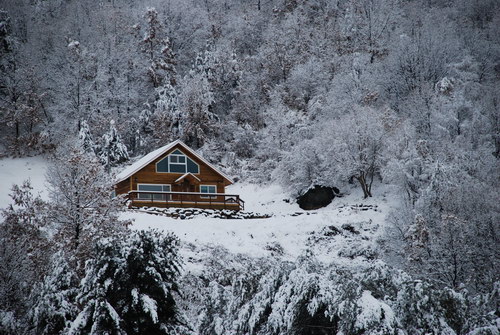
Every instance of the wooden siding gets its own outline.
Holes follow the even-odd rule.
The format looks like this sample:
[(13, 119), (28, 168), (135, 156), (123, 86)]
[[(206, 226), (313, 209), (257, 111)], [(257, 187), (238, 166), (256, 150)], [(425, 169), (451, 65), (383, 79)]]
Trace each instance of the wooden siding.
[(116, 183), (115, 190), (116, 194), (123, 194), (128, 192), (129, 190), (130, 192), (130, 178), (128, 178), (124, 180), (117, 184)]
[[(191, 155), (178, 144), (157, 159), (153, 161), (127, 179), (121, 182), (116, 185), (116, 193), (119, 194), (126, 193), (131, 190), (137, 190), (137, 184), (170, 184), (172, 192), (200, 192), (199, 186), (202, 185), (216, 185), (217, 189), (217, 193), (225, 193), (225, 186), (229, 184), (225, 178), (211, 168), (209, 167), (196, 157)], [(197, 185), (192, 185), (189, 190), (183, 189), (182, 183), (180, 184), (175, 184), (175, 181), (185, 173), (160, 173), (156, 172), (156, 163), (163, 159), (177, 149), (178, 149), (199, 165), (200, 169), (199, 174), (193, 174), (202, 181)]]

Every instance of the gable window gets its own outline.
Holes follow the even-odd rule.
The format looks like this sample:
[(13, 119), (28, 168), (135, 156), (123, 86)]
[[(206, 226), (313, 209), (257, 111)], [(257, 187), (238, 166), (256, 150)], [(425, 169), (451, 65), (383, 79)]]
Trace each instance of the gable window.
[(197, 163), (192, 160), (184, 154), (179, 150), (175, 150), (170, 154), (166, 157), (159, 161), (156, 165), (156, 171), (163, 173), (190, 173), (199, 174), (199, 167)]
[[(204, 195), (201, 196), (201, 198), (210, 198), (210, 195), (208, 194), (215, 193), (216, 193), (216, 186), (214, 185), (200, 185), (200, 193), (204, 193), (207, 194), (206, 196)], [(214, 198), (214, 196), (211, 197)]]
[[(136, 188), (140, 191), (148, 192), (146, 191), (153, 192), (169, 192), (171, 191), (171, 187), (170, 185), (162, 184), (138, 184)], [(138, 200), (149, 200), (153, 199), (153, 201), (162, 201), (171, 200), (171, 196), (166, 194), (160, 194), (142, 193), (138, 193)]]

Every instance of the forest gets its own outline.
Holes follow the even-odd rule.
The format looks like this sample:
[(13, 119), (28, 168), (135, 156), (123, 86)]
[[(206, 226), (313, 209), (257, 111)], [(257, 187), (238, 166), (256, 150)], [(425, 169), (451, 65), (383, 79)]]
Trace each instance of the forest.
[[(29, 181), (11, 188), (12, 203), (0, 213), (0, 334), (241, 334), (250, 335), (395, 334), (500, 335), (500, 2), (496, 0), (39, 0), (0, 0), (0, 160), (41, 156), (52, 162), (46, 176), (49, 199), (39, 198)], [(400, 202), (386, 217), (384, 234), (377, 239), (378, 250), (360, 267), (348, 267), (333, 260), (329, 265), (305, 254), (292, 262), (278, 257), (255, 258), (214, 247), (207, 251), (203, 276), (182, 271), (187, 262), (178, 253), (182, 244), (177, 236), (156, 231), (130, 231), (131, 222), (119, 216), (124, 207), (118, 198), (110, 199), (114, 171), (127, 163), (179, 138), (240, 183), (279, 184), (293, 200), (315, 185), (360, 190), (363, 199), (376, 199), (389, 185)]]

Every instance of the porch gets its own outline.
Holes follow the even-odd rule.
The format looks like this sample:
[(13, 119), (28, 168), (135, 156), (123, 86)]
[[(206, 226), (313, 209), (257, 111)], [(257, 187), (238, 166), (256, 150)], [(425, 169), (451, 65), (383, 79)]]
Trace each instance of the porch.
[(168, 207), (185, 208), (219, 209), (226, 209), (239, 211), (244, 209), (244, 201), (237, 195), (221, 193), (180, 192), (160, 192), (133, 190), (134, 191), (129, 191), (126, 198), (130, 201), (130, 205), (140, 207), (145, 206), (170, 208)]

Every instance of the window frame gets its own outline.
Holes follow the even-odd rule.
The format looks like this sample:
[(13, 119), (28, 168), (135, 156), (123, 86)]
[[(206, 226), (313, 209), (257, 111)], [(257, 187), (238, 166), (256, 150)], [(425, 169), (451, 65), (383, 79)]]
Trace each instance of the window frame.
[[(209, 194), (207, 195), (200, 195), (200, 198), (207, 199), (213, 199), (217, 197), (216, 195), (209, 195), (212, 194), (216, 194), (217, 192), (217, 185), (209, 184), (202, 184), (204, 185), (199, 185), (199, 193), (205, 194)], [(202, 192), (202, 187), (206, 187), (211, 188), (209, 187), (214, 187), (215, 191), (216, 192)]]
[[(144, 191), (146, 190), (140, 190), (140, 186), (144, 185), (151, 186), (162, 186), (162, 190), (164, 186), (168, 186), (169, 191), (161, 191), (162, 192), (172, 192), (172, 188), (171, 184), (163, 184), (143, 183), (137, 183), (137, 191)], [(159, 199), (155, 199), (156, 196), (159, 196), (154, 194), (153, 197), (153, 202), (161, 202), (170, 201), (172, 196), (167, 194), (163, 194), (159, 195), (163, 198)], [(143, 200), (151, 201), (151, 196), (148, 196), (148, 198), (141, 198), (141, 193), (139, 192), (137, 194), (137, 199), (138, 201)], [(157, 191), (149, 191), (152, 192), (159, 192)]]
[[(163, 173), (182, 174), (191, 173), (195, 175), (199, 175), (201, 172), (201, 168), (199, 164), (179, 149), (175, 149), (170, 153), (164, 156), (155, 163), (155, 172), (158, 173)], [(185, 169), (184, 172), (174, 172), (170, 171), (170, 166), (171, 164), (178, 165), (183, 165)], [(167, 159), (167, 172), (158, 171), (158, 164), (164, 160), (165, 159)], [(188, 171), (188, 159), (192, 161), (197, 167), (198, 172), (194, 173)], [(179, 157), (184, 157), (184, 163), (179, 163)], [(173, 157), (177, 157), (177, 162), (172, 162), (171, 159)], [(173, 152), (177, 151), (181, 153), (182, 154), (175, 153)]]

